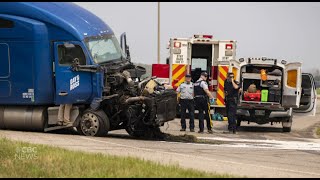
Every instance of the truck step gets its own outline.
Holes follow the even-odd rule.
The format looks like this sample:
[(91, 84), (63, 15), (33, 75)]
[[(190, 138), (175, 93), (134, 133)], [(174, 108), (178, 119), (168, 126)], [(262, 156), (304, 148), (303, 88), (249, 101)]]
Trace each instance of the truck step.
[(45, 132), (56, 130), (62, 129), (66, 128), (73, 127), (73, 124), (69, 124), (65, 126), (55, 126), (53, 127), (45, 128), (44, 131)]

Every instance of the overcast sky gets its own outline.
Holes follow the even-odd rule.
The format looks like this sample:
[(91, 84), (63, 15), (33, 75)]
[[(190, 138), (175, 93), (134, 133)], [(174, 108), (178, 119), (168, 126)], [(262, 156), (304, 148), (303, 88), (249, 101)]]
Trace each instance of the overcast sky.
[[(238, 41), (237, 57), (264, 56), (292, 61), (298, 61), (303, 62), (303, 69), (308, 70), (314, 68), (320, 68), (320, 61), (319, 57), (320, 49), (320, 2), (303, 3), (287, 2), (268, 2), (264, 3), (260, 2), (242, 2), (238, 3), (232, 2), (202, 2), (196, 3), (178, 2), (174, 3), (166, 2), (161, 2), (160, 5), (161, 20), (160, 25), (161, 31), (160, 35), (161, 41), (161, 63), (165, 63), (165, 59), (169, 53), (166, 47), (170, 37), (190, 37), (194, 34), (211, 34), (218, 39), (232, 39)], [(97, 15), (109, 25), (118, 37), (123, 32), (127, 32), (127, 37), (133, 62), (138, 62), (150, 64), (157, 63), (157, 2), (77, 2), (77, 4), (87, 9)]]

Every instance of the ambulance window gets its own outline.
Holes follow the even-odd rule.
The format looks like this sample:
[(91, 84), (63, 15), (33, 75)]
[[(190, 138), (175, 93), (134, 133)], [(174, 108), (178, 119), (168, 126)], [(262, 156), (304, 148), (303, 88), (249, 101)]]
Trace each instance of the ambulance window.
[(58, 50), (59, 64), (64, 65), (70, 65), (72, 64), (74, 59), (77, 58), (79, 59), (79, 64), (82, 65), (86, 65), (86, 63), (85, 54), (84, 54), (82, 49), (81, 46), (77, 45), (74, 46), (76, 47), (69, 49), (65, 48), (63, 45), (59, 45), (58, 48)]
[(286, 73), (288, 73), (287, 84), (290, 88), (291, 87), (296, 88), (297, 86), (297, 70), (290, 70)]
[(0, 28), (13, 28), (14, 26), (14, 22), (9, 20), (7, 20), (0, 18)]
[(192, 58), (192, 61), (191, 70), (195, 70), (197, 68), (201, 68), (202, 71), (207, 71), (207, 59), (199, 58)]

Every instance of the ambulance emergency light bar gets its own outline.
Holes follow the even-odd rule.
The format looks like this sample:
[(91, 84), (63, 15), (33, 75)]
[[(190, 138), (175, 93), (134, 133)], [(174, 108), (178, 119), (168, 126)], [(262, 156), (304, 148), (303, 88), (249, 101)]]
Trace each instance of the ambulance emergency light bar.
[(177, 48), (181, 48), (181, 42), (174, 42), (174, 47)]
[(194, 35), (194, 38), (207, 38), (212, 39), (213, 37), (213, 35)]
[(226, 48), (224, 49), (231, 50), (233, 49), (233, 44), (226, 44)]

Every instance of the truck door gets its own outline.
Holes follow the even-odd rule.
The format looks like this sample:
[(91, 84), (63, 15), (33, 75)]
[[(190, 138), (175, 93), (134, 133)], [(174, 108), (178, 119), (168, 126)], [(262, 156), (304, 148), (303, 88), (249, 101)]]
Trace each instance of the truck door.
[(301, 63), (290, 63), (286, 65), (285, 64), (284, 76), (283, 81), (284, 79), (283, 86), (283, 93), (282, 106), (286, 108), (298, 108), (300, 104), (301, 90), (301, 83), (302, 79), (301, 68)]
[(64, 42), (54, 42), (54, 54), (55, 60), (54, 58), (55, 78), (55, 104), (66, 104), (83, 103), (89, 100), (93, 92), (92, 87), (92, 76), (91, 72), (72, 71), (71, 66), (74, 59), (77, 58), (79, 59), (79, 65), (86, 65), (88, 60), (86, 53), (82, 50), (84, 49), (80, 43), (74, 42), (70, 42), (67, 44)]
[(300, 106), (299, 108), (295, 108), (293, 111), (297, 113), (303, 113), (303, 115), (308, 115), (315, 116), (316, 112), (317, 99), (317, 95), (315, 82), (313, 77), (312, 74), (307, 73), (303, 73), (302, 76), (302, 81), (301, 85), (302, 89), (301, 93)]

